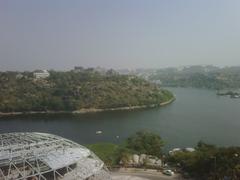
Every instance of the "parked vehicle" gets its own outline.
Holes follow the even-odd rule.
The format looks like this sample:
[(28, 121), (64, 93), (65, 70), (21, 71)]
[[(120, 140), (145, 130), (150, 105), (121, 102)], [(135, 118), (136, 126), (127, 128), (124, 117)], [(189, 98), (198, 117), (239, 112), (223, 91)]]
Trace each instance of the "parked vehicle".
[(170, 176), (174, 175), (174, 172), (173, 171), (168, 169), (169, 170), (165, 170), (164, 169), (163, 174)]

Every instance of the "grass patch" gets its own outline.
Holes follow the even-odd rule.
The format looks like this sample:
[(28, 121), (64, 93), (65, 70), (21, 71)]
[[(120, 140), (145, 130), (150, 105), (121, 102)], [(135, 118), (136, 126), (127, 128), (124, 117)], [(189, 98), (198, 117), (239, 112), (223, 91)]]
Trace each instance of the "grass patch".
[(102, 143), (90, 144), (86, 146), (97, 155), (107, 166), (111, 167), (119, 164), (120, 160), (122, 165), (127, 165), (132, 158), (133, 153), (134, 154), (146, 154), (155, 156), (160, 157), (162, 156), (162, 148), (164, 144), (160, 136), (159, 135), (148, 131), (143, 130), (137, 132), (133, 135), (129, 137), (126, 141), (119, 145), (110, 143)]
[(117, 164), (119, 159), (119, 146), (115, 144), (109, 143), (95, 143), (97, 144), (92, 144), (85, 146), (88, 148), (92, 151), (108, 166), (112, 166)]

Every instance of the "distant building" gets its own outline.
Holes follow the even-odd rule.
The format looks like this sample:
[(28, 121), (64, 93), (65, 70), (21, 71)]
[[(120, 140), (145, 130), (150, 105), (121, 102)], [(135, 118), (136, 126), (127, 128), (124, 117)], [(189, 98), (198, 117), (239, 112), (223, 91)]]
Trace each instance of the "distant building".
[(172, 149), (170, 152), (169, 150), (169, 155), (171, 156), (178, 152), (182, 152), (182, 149), (180, 148), (176, 148)]
[(106, 69), (98, 66), (99, 67), (97, 67), (94, 69), (96, 73), (97, 72), (101, 74), (101, 75), (105, 75), (107, 71)]
[(34, 78), (38, 79), (42, 79), (46, 78), (50, 76), (50, 73), (46, 70), (36, 70), (33, 74)]
[(73, 71), (76, 72), (83, 72), (85, 70), (84, 67), (80, 66), (75, 66)]
[(25, 76), (23, 75), (20, 73), (16, 75), (16, 79), (21, 79)]
[(161, 85), (162, 84), (161, 80), (153, 80), (150, 82), (156, 83), (154, 84)]

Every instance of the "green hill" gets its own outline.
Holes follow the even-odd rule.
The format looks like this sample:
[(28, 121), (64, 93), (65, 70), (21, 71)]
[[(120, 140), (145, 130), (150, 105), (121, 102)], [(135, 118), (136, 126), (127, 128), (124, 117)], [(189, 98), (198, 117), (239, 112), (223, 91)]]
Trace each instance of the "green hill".
[(79, 71), (74, 71), (62, 72), (50, 71), (50, 77), (35, 79), (32, 72), (0, 72), (0, 112), (4, 113), (38, 111), (75, 111), (83, 109), (103, 109), (127, 107), (138, 106), (145, 106), (158, 105), (161, 103), (168, 101), (173, 98), (172, 93), (166, 90), (162, 90), (157, 86), (135, 76), (124, 75), (120, 75), (111, 70), (104, 73), (97, 72), (93, 69), (86, 69)]
[(212, 66), (191, 66), (189, 67), (184, 67), (183, 69), (173, 68), (160, 69), (156, 71), (150, 75), (149, 80), (154, 81), (161, 81), (161, 82), (163, 86), (182, 87), (186, 87), (205, 88), (218, 90), (231, 89), (239, 89), (240, 87), (240, 67), (236, 66), (237, 67), (228, 67), (220, 68)]

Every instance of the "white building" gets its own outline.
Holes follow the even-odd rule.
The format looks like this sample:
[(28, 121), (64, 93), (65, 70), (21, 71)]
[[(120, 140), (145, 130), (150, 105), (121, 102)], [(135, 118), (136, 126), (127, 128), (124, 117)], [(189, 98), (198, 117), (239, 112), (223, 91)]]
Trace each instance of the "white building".
[(38, 79), (42, 79), (46, 78), (50, 76), (50, 73), (46, 70), (36, 70), (33, 74), (34, 78)]

